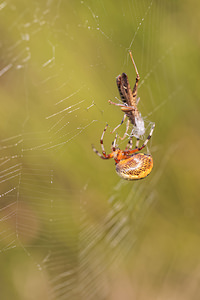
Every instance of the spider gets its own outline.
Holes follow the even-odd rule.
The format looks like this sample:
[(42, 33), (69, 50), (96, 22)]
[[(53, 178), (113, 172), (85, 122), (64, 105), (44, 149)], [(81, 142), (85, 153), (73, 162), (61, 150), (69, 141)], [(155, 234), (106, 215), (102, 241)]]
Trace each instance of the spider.
[(140, 98), (137, 98), (137, 93), (138, 83), (140, 79), (140, 77), (135, 63), (132, 54), (130, 50), (129, 52), (130, 56), (135, 69), (136, 75), (136, 81), (132, 92), (130, 86), (128, 79), (128, 76), (124, 73), (123, 73), (116, 78), (116, 81), (119, 92), (121, 99), (124, 103), (122, 104), (115, 103), (110, 100), (108, 102), (113, 105), (120, 106), (122, 111), (124, 112), (124, 116), (121, 122), (118, 126), (116, 126), (112, 132), (112, 133), (116, 131), (117, 128), (123, 124), (127, 116), (128, 118), (127, 124), (126, 126), (126, 130), (123, 137), (121, 139), (123, 140), (127, 134), (129, 128), (130, 122), (133, 124), (134, 128), (132, 131), (132, 134), (134, 130), (134, 135), (138, 138), (142, 135), (144, 135), (145, 131), (144, 122), (139, 111), (138, 110), (137, 105), (139, 101)]
[(100, 141), (102, 152), (102, 154), (98, 152), (92, 144), (93, 151), (102, 159), (107, 159), (114, 158), (116, 166), (116, 171), (118, 175), (124, 179), (129, 180), (135, 180), (145, 178), (152, 171), (153, 165), (153, 160), (152, 156), (148, 154), (140, 153), (138, 152), (146, 146), (152, 135), (153, 131), (155, 127), (154, 123), (149, 134), (149, 135), (141, 147), (138, 146), (136, 142), (136, 147), (132, 150), (132, 141), (133, 135), (131, 136), (129, 141), (124, 151), (116, 147), (117, 133), (111, 147), (112, 151), (110, 154), (106, 154), (104, 147), (103, 142), (104, 135), (108, 126), (108, 123), (103, 131)]

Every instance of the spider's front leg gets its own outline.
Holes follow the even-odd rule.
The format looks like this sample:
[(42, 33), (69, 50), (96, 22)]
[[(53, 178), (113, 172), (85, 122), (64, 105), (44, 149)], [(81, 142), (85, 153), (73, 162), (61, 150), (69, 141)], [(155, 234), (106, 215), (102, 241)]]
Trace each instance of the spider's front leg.
[[(122, 111), (124, 112), (124, 115), (122, 120), (120, 124), (115, 127), (111, 133), (114, 133), (124, 122), (127, 116), (127, 114), (125, 114), (131, 112), (135, 110), (134, 107), (125, 105), (123, 104), (119, 104), (115, 103), (110, 100), (108, 102), (111, 104), (118, 106), (120, 106)], [(130, 121), (128, 119), (127, 123), (126, 130), (123, 137), (121, 138), (120, 136), (118, 137), (122, 140), (125, 138), (129, 128)]]
[(113, 131), (110, 132), (113, 133), (124, 123), (124, 122), (126, 118), (126, 114), (124, 114), (123, 118), (120, 124), (116, 126), (113, 130)]

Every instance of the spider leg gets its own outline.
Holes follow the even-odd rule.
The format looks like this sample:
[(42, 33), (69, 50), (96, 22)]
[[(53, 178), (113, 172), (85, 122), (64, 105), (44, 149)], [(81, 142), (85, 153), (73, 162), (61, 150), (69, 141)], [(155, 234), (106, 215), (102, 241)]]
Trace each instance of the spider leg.
[(103, 131), (100, 141), (102, 152), (102, 154), (92, 145), (93, 150), (100, 158), (105, 159), (109, 159), (113, 157), (113, 153), (111, 153), (107, 155), (104, 148), (103, 141), (104, 135), (107, 129), (108, 125), (107, 123)]
[(131, 150), (132, 149), (133, 141), (132, 142), (133, 138), (133, 135), (131, 135), (129, 140), (126, 146), (125, 150)]
[[(139, 146), (140, 137), (139, 139), (139, 137), (136, 138), (136, 143), (135, 148), (136, 150)], [(134, 126), (131, 132), (131, 138), (133, 138), (135, 129), (135, 126)], [(131, 147), (128, 148), (132, 149), (132, 140), (131, 142)], [(129, 139), (129, 141), (130, 141), (130, 140)]]
[(138, 138), (136, 138), (136, 144), (135, 148), (138, 149), (139, 145), (139, 143), (140, 139)]
[(104, 148), (103, 141), (104, 135), (107, 129), (108, 125), (107, 123), (103, 131), (100, 141), (102, 152), (103, 156), (106, 156), (106, 152)]
[(114, 133), (116, 130), (118, 128), (123, 124), (126, 118), (126, 114), (124, 114), (123, 118), (120, 124), (115, 127), (111, 133)]
[(93, 144), (92, 147), (93, 150), (100, 158), (105, 159), (109, 159), (113, 157), (112, 153), (107, 155), (106, 154), (102, 155), (94, 146)]
[(124, 140), (124, 139), (126, 136), (129, 128), (130, 122), (129, 118), (127, 121), (126, 128), (126, 130), (122, 138), (120, 136), (118, 137), (122, 140)]
[(112, 144), (112, 151), (115, 151), (116, 147), (116, 142), (118, 134), (116, 134), (115, 138)]
[(155, 127), (155, 123), (153, 123), (150, 131), (149, 135), (141, 147), (138, 148), (138, 152), (139, 151), (145, 147), (150, 139), (153, 133)]
[[(133, 145), (133, 141), (132, 141), (134, 136), (132, 133), (125, 149), (126, 150), (131, 150)], [(140, 139), (138, 138), (136, 138), (136, 142), (135, 149), (138, 149)]]
[(125, 150), (124, 152), (125, 156), (127, 154), (131, 154), (141, 150), (146, 146), (152, 135), (155, 127), (155, 123), (153, 123), (153, 124), (150, 131), (149, 135), (141, 147), (138, 148), (139, 139), (137, 139), (136, 146), (133, 150)]
[[(118, 128), (123, 124), (127, 116), (126, 112), (127, 113), (135, 110), (136, 109), (132, 106), (128, 106), (123, 104), (119, 104), (115, 103), (110, 100), (108, 102), (111, 104), (118, 106), (120, 106), (122, 111), (125, 113), (122, 120), (120, 124), (115, 127), (111, 133), (114, 133), (117, 129)], [(126, 130), (122, 138), (120, 136), (118, 137), (122, 140), (126, 137), (129, 127), (130, 122), (128, 119), (127, 123)]]
[(126, 146), (125, 150), (131, 150), (132, 148), (132, 143), (133, 135), (131, 135), (129, 140)]

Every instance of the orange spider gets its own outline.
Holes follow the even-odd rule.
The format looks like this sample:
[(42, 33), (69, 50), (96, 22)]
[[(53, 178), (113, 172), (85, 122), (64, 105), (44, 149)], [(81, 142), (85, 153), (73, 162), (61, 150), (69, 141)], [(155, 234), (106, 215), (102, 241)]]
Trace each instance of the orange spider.
[(116, 165), (116, 171), (118, 175), (124, 179), (129, 180), (133, 180), (145, 178), (152, 171), (153, 165), (153, 159), (151, 155), (142, 153), (135, 153), (141, 150), (146, 146), (152, 135), (153, 131), (155, 127), (155, 124), (153, 124), (149, 135), (141, 147), (136, 146), (133, 150), (132, 147), (132, 141), (133, 135), (131, 136), (127, 146), (124, 151), (119, 149), (116, 145), (117, 134), (112, 145), (112, 151), (110, 154), (106, 154), (104, 147), (103, 142), (104, 135), (109, 124), (107, 124), (102, 134), (100, 142), (102, 150), (102, 154), (97, 151), (92, 144), (93, 151), (102, 159), (107, 159), (114, 158)]

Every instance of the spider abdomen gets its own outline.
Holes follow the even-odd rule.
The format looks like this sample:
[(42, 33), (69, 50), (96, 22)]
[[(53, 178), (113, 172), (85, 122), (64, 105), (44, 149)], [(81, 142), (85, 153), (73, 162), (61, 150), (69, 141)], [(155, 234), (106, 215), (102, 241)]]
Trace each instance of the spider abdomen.
[(131, 155), (130, 158), (123, 159), (119, 161), (116, 165), (116, 171), (118, 175), (124, 179), (129, 180), (135, 180), (144, 178), (148, 175), (149, 175), (152, 170), (153, 166), (153, 160), (152, 156), (147, 154), (141, 153), (138, 153)]

